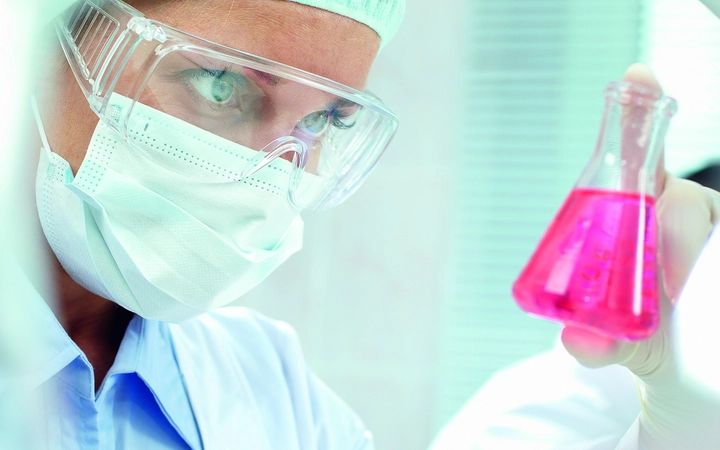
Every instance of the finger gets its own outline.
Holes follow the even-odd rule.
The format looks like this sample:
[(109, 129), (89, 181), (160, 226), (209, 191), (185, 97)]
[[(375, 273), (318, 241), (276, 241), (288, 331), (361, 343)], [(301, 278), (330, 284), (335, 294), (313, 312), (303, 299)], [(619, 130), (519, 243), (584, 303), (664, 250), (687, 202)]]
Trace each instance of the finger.
[(703, 187), (694, 182), (669, 176), (666, 182), (666, 188), (657, 203), (659, 254), (660, 265), (663, 269), (664, 287), (669, 298), (674, 302), (687, 279), (714, 226), (720, 218), (720, 194), (708, 188)]
[(620, 341), (596, 332), (590, 329), (572, 325), (567, 325), (562, 331), (561, 336), (561, 340), (567, 351), (583, 365), (591, 368), (595, 368), (617, 363), (624, 363), (630, 360), (633, 356), (637, 349), (638, 344)]
[[(652, 91), (663, 92), (659, 82), (648, 66), (641, 63), (636, 63), (629, 66), (622, 78), (622, 81), (629, 82), (645, 86)], [(655, 173), (655, 187), (654, 194), (656, 198), (660, 195), (664, 188), (666, 173), (664, 166), (664, 149), (661, 150)], [(642, 159), (635, 162), (632, 166), (642, 167), (645, 158), (645, 154), (634, 154), (634, 146), (628, 146), (623, 153), (623, 159), (634, 161), (638, 158)], [(625, 131), (629, 133), (630, 129)]]
[(665, 188), (667, 181), (668, 177), (673, 176), (665, 170), (664, 162), (665, 158), (664, 154), (665, 150), (664, 145), (660, 150), (658, 165), (655, 172), (655, 177), (654, 198), (656, 199), (660, 197)]
[(710, 188), (704, 187), (704, 189), (711, 200), (711, 221), (713, 229), (720, 223), (720, 193)]
[(648, 66), (642, 63), (635, 63), (629, 66), (622, 78), (623, 81), (631, 82), (643, 85), (653, 90), (662, 92), (662, 89), (657, 79)]

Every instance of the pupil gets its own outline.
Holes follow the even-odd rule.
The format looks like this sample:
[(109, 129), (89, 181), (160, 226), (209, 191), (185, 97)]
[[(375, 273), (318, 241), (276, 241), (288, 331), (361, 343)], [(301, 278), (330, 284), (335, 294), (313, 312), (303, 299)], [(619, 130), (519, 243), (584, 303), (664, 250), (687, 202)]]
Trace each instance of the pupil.
[(215, 101), (219, 102), (223, 102), (229, 99), (229, 98), (232, 93), (232, 84), (225, 81), (220, 78), (214, 78), (212, 85), (212, 94)]
[(313, 128), (313, 131), (316, 131), (321, 128), (324, 124), (324, 120), (325, 118), (323, 113), (321, 112), (316, 112), (315, 114), (310, 117), (310, 127)]

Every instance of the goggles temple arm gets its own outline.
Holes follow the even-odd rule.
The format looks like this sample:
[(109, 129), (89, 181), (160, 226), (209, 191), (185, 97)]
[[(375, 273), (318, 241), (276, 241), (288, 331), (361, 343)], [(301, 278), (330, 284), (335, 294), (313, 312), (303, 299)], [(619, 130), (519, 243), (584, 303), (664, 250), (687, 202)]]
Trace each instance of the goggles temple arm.
[(240, 180), (251, 176), (270, 163), (277, 158), (287, 153), (295, 153), (296, 156), (293, 161), (297, 169), (303, 169), (307, 163), (309, 152), (307, 145), (296, 137), (288, 136), (284, 136), (274, 140), (257, 152), (257, 156), (250, 160), (248, 166), (240, 173)]

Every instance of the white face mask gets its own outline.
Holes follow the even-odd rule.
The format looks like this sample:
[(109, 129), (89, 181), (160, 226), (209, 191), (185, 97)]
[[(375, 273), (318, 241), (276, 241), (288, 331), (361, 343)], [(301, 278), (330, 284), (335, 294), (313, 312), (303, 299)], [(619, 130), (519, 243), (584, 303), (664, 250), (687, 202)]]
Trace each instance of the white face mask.
[[(163, 142), (156, 143), (165, 161), (160, 165), (147, 158), (102, 121), (98, 123), (84, 160), (75, 177), (67, 161), (47, 148), (41, 154), (36, 183), (39, 217), (50, 246), (69, 275), (86, 289), (146, 318), (174, 322), (185, 320), (234, 301), (258, 284), (291, 255), (301, 249), (303, 225), (298, 210), (292, 207), (286, 197), (291, 163), (278, 159), (249, 178), (236, 182), (218, 175), (217, 182), (199, 181), (167, 169), (189, 158), (203, 162), (194, 170), (216, 172), (239, 167), (256, 152), (228, 141), (141, 104), (136, 104), (137, 114), (145, 123), (140, 129), (152, 128), (153, 136), (163, 136)], [(117, 108), (129, 106), (127, 99), (115, 95), (111, 102)], [(137, 135), (132, 139), (147, 140), (149, 136)], [(167, 126), (175, 132), (162, 133)]]

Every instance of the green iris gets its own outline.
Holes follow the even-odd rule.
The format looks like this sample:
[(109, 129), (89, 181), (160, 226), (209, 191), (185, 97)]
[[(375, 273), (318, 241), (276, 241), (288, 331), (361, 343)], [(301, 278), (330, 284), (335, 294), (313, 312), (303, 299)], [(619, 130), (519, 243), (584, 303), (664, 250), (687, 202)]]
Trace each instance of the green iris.
[(326, 111), (317, 111), (303, 117), (297, 126), (306, 133), (312, 136), (319, 135), (325, 131), (328, 124), (328, 116)]
[(236, 103), (238, 91), (241, 91), (244, 86), (243, 78), (236, 73), (223, 70), (199, 69), (191, 69), (185, 74), (186, 78), (200, 95), (207, 100), (218, 105), (225, 105), (231, 102), (235, 98)]
[(213, 78), (211, 86), (211, 94), (214, 100), (219, 103), (224, 103), (228, 101), (232, 95), (234, 90), (234, 86), (232, 82), (230, 82), (223, 78), (227, 75), (224, 74), (219, 77)]

